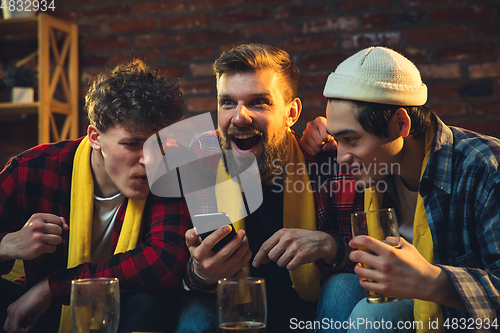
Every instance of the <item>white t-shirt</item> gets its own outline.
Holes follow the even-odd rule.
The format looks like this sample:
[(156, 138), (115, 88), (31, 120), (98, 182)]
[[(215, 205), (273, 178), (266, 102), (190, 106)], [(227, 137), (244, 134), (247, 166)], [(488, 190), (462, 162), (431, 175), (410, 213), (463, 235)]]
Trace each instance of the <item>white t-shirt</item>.
[(91, 261), (92, 263), (103, 261), (110, 258), (112, 254), (112, 242), (114, 222), (119, 209), (125, 197), (121, 192), (116, 195), (108, 198), (102, 198), (94, 195), (94, 211), (92, 228), (91, 255)]
[(400, 205), (400, 209), (401, 215), (399, 223), (399, 229), (401, 236), (411, 243), (413, 239), (413, 226), (416, 207), (418, 195), (418, 191), (411, 191), (405, 187), (402, 181), (400, 176), (396, 175), (395, 178), (396, 186)]

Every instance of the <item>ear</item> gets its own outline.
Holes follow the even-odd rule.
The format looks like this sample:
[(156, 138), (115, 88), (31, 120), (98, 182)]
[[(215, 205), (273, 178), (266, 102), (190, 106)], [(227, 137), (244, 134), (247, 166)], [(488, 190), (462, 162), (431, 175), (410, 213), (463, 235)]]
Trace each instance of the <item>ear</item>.
[(393, 117), (395, 120), (397, 124), (397, 130), (399, 135), (403, 137), (408, 137), (411, 129), (411, 120), (407, 112), (404, 108), (399, 108), (395, 113)]
[(296, 123), (301, 113), (302, 108), (302, 104), (300, 99), (297, 97), (290, 102), (288, 113), (286, 120), (286, 127), (290, 127)]
[(100, 138), (101, 133), (100, 132), (95, 125), (89, 125), (87, 130), (87, 134), (88, 138), (90, 144), (94, 150), (98, 151), (101, 149)]

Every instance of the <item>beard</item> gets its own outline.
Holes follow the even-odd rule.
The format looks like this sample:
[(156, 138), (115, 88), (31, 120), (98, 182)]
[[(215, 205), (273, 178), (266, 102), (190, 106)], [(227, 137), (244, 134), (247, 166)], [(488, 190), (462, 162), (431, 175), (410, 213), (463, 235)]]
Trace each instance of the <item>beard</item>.
[(271, 138), (264, 132), (257, 128), (248, 127), (244, 128), (230, 127), (226, 134), (222, 134), (222, 130), (218, 132), (220, 133), (219, 139), (222, 150), (225, 154), (225, 165), (226, 169), (232, 177), (239, 175), (249, 168), (254, 159), (245, 158), (233, 151), (231, 144), (231, 136), (240, 132), (252, 132), (260, 136), (260, 142), (262, 142), (262, 151), (257, 155), (255, 155), (261, 180), (264, 183), (276, 176), (280, 176), (283, 169), (283, 165), (288, 161), (287, 138), (286, 127), (283, 123), (283, 132)]

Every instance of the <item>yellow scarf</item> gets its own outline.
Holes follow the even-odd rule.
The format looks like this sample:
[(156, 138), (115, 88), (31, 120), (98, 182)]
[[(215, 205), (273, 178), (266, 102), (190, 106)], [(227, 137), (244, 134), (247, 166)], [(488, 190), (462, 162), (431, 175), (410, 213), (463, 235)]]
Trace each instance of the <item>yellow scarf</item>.
[[(433, 264), (433, 247), (432, 236), (429, 227), (423, 199), (419, 192), (415, 212), (413, 230), (413, 244), (419, 252), (429, 263)], [(417, 332), (446, 332), (442, 325), (444, 318), (441, 306), (436, 303), (415, 299), (414, 302), (414, 315), (415, 321), (419, 321), (423, 323), (423, 329), (418, 329)], [(365, 191), (365, 211), (376, 210), (380, 207), (379, 203), (382, 198), (383, 193), (377, 193), (374, 185), (373, 187)], [(425, 156), (422, 164), (420, 180), (422, 178), (428, 162), (435, 131), (434, 126), (431, 124), (425, 135)], [(429, 322), (439, 318), (440, 329), (430, 329)]]
[[(90, 262), (91, 258), (92, 223), (93, 221), (94, 184), (91, 169), (90, 158), (92, 149), (88, 141), (88, 137), (85, 137), (79, 145), (75, 154), (72, 175), (71, 193), (70, 202), (70, 231), (68, 261), (67, 267), (71, 268), (85, 262)], [(134, 200), (129, 200), (128, 202), (123, 224), (117, 246), (114, 253), (121, 253), (135, 248), (138, 240), (141, 227), (142, 215), (146, 199), (138, 201)], [(63, 306), (60, 319), (59, 333), (71, 333), (70, 306)]]
[[(316, 218), (314, 200), (312, 192), (306, 189), (299, 193), (293, 191), (289, 192), (283, 187), (284, 191), (283, 218), (283, 228), (297, 228), (309, 230), (316, 230)], [(231, 180), (227, 174), (221, 158), (217, 173), (217, 184), (223, 184), (223, 186), (217, 185), (216, 191), (218, 210), (227, 214), (231, 219), (231, 216), (245, 216), (241, 212), (245, 210), (241, 197), (239, 184)], [(314, 263), (307, 263), (290, 272), (290, 274), (293, 286), (302, 299), (309, 301), (314, 301), (318, 299), (320, 288), (320, 274), (319, 270)], [(305, 158), (295, 137), (289, 129), (287, 129), (287, 147), (289, 154), (289, 159), (288, 163), (292, 163), (294, 170), (293, 174), (285, 174), (286, 179), (284, 184), (294, 184), (301, 182), (306, 188), (311, 180), (306, 172), (296, 172), (299, 167), (305, 165)], [(236, 230), (245, 229), (245, 221), (242, 219), (232, 224)], [(248, 264), (238, 276), (250, 276), (250, 268)]]

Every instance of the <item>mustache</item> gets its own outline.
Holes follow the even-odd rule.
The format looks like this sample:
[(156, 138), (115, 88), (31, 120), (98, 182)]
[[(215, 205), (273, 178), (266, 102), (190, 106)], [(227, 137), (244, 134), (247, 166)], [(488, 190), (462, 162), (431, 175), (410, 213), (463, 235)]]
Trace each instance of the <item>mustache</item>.
[(264, 136), (264, 132), (261, 130), (256, 128), (250, 127), (241, 128), (233, 126), (231, 126), (227, 131), (226, 136), (228, 136), (243, 133), (248, 134), (252, 134), (262, 136)]

